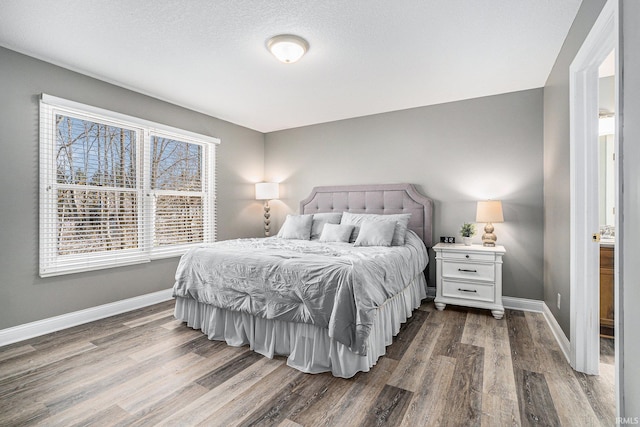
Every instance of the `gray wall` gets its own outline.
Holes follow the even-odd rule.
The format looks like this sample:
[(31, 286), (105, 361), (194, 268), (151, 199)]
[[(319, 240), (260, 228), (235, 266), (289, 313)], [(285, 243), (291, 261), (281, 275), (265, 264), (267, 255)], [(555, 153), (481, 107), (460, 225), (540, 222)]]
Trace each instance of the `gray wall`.
[(177, 258), (155, 261), (148, 264), (40, 279), (38, 275), (38, 146), (39, 94), (45, 93), (220, 138), (223, 142), (218, 148), (217, 170), (218, 178), (218, 239), (260, 235), (261, 229), (261, 204), (254, 200), (253, 182), (262, 179), (264, 163), (264, 138), (263, 134), (117, 87), (0, 47), (0, 181), (0, 217), (2, 221), (0, 228), (0, 329), (170, 288), (177, 264)]
[[(392, 183), (408, 182), (415, 184), (422, 193), (435, 200), (434, 236), (457, 236), (462, 222), (474, 222), (476, 201), (489, 198), (503, 200), (505, 222), (495, 225), (499, 243), (507, 248), (504, 267), (504, 295), (535, 299), (542, 299), (542, 200), (542, 88), (526, 91), (382, 114), (269, 133), (265, 138), (265, 178), (281, 182), (281, 200), (272, 203), (274, 229), (278, 229), (286, 213), (298, 212), (298, 202), (309, 194), (313, 186), (322, 185)], [(473, 241), (480, 243), (481, 224)], [(431, 268), (432, 284), (435, 268)]]
[[(637, 307), (640, 302), (640, 265), (637, 261), (640, 257), (640, 224), (637, 220), (640, 216), (640, 135), (640, 2), (633, 0), (621, 0), (621, 14), (623, 71), (621, 78), (623, 104), (620, 158), (623, 190), (621, 198), (622, 227), (618, 232), (621, 248), (618, 268), (620, 272), (623, 313), (623, 327), (616, 331), (617, 338), (622, 340), (623, 350), (621, 362), (623, 370), (623, 417), (640, 417), (640, 366), (637, 362), (640, 358), (640, 342), (635, 326), (640, 324), (640, 312)], [(544, 297), (547, 304), (567, 335), (570, 331), (569, 294), (569, 217), (570, 213), (569, 188), (570, 161), (569, 154), (569, 66), (604, 5), (605, 0), (584, 0), (544, 89), (544, 174), (545, 250)], [(561, 310), (554, 309), (556, 292), (562, 292), (564, 302)]]
[(632, 417), (640, 417), (640, 343), (637, 327), (640, 323), (640, 311), (637, 307), (640, 303), (640, 250), (640, 220), (640, 133), (640, 2), (633, 0), (622, 0), (623, 71), (622, 77), (623, 97), (623, 123), (621, 157), (623, 176), (623, 194), (622, 213), (624, 226), (623, 230), (621, 260), (622, 296), (624, 329), (622, 333), (624, 348), (623, 354), (625, 409), (623, 416)]
[[(569, 67), (579, 49), (598, 16), (606, 0), (584, 0), (574, 21), (544, 88), (544, 300), (566, 335), (570, 335), (570, 170), (569, 145), (570, 141), (569, 92)], [(559, 292), (562, 296), (561, 310), (557, 310), (556, 299)]]

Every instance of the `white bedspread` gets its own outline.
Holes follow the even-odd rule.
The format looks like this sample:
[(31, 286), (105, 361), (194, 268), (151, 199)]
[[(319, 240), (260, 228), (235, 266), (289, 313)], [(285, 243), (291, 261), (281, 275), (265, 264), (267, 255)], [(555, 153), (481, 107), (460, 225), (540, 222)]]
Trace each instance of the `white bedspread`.
[(399, 293), (427, 266), (428, 258), (424, 243), (412, 232), (408, 232), (405, 247), (358, 247), (345, 243), (323, 243), (316, 241), (288, 240), (276, 238), (230, 240), (193, 248), (183, 256), (177, 270), (173, 296), (189, 298), (217, 307), (270, 319), (309, 324), (328, 329), (330, 337), (345, 345), (356, 354), (366, 355), (366, 340), (374, 322), (375, 310), (390, 298)]

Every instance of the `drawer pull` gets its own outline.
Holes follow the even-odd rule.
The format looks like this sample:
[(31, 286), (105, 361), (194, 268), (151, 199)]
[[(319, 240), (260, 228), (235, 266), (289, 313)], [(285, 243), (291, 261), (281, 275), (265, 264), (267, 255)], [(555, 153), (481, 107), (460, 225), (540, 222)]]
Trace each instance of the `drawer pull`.
[(467, 258), (468, 260), (470, 257), (468, 254), (464, 256)]
[(458, 288), (458, 291), (464, 292), (477, 293), (477, 290), (470, 290), (466, 289)]
[(477, 270), (465, 269), (458, 268), (459, 273), (460, 272), (464, 272), (477, 273)]

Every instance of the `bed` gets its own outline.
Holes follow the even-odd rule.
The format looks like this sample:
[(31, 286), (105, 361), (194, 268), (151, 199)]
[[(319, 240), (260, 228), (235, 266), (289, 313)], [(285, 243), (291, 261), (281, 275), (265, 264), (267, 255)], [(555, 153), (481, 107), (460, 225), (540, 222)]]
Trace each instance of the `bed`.
[[(300, 215), (288, 217), (278, 236), (258, 239), (236, 239), (193, 248), (184, 255), (177, 270), (173, 292), (176, 299), (175, 317), (195, 329), (199, 329), (212, 340), (222, 340), (233, 346), (249, 345), (252, 350), (269, 358), (284, 354), (289, 366), (308, 373), (331, 372), (334, 376), (348, 378), (361, 371), (369, 371), (398, 332), (401, 326), (426, 296), (425, 270), (428, 262), (427, 250), (432, 246), (432, 200), (418, 193), (412, 184), (371, 185), (315, 187), (308, 198), (300, 202)], [(286, 238), (294, 221), (308, 223), (312, 220), (312, 239)], [(381, 233), (393, 237), (393, 246), (378, 246), (375, 241)], [(347, 232), (349, 241), (330, 241), (334, 231)], [(404, 241), (395, 241), (404, 234)], [(366, 244), (373, 237), (373, 245)], [(370, 233), (374, 221), (375, 231)]]

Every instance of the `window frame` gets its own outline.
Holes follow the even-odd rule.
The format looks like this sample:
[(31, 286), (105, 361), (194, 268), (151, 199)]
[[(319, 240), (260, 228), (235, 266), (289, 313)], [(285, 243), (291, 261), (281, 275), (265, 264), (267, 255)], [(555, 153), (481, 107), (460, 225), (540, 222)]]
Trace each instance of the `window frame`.
[[(220, 143), (219, 139), (100, 108), (44, 94), (40, 97), (40, 125), (39, 146), (40, 160), (39, 271), (40, 277), (46, 277), (144, 263), (156, 259), (180, 256), (192, 246), (216, 241), (216, 146)], [(58, 255), (58, 188), (81, 187), (76, 184), (58, 184), (57, 179), (57, 143), (56, 114), (135, 131), (136, 175), (136, 187), (130, 191), (137, 193), (137, 212), (138, 248), (107, 250), (69, 255)], [(201, 177), (203, 204), (203, 242), (154, 247), (154, 192), (151, 188), (150, 176), (151, 172), (150, 151), (152, 135), (190, 144), (196, 144), (202, 147), (201, 166)], [(78, 190), (117, 191), (119, 187), (104, 187), (89, 185)]]

